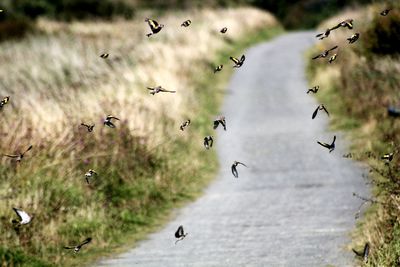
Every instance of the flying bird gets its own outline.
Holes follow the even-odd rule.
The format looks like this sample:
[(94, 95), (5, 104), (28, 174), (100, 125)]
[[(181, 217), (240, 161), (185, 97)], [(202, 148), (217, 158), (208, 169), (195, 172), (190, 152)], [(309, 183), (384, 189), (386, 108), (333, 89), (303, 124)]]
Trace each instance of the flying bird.
[(204, 139), (204, 146), (207, 150), (212, 147), (213, 143), (213, 137), (211, 136), (206, 136)]
[(387, 16), (392, 9), (387, 9), (383, 10), (380, 14), (382, 16)]
[(99, 56), (104, 59), (105, 59), (109, 57), (109, 54), (108, 53), (104, 53)]
[(385, 161), (391, 162), (393, 160), (394, 154), (392, 151), (391, 153), (385, 154), (380, 158), (383, 160), (387, 160)]
[(226, 28), (228, 27), (225, 27), (221, 29), (220, 32), (224, 34), (226, 33), (228, 29)]
[(314, 86), (314, 87), (307, 90), (307, 94), (309, 94), (311, 92), (315, 94), (318, 92), (319, 88), (319, 86)]
[(89, 169), (85, 174), (85, 178), (87, 182), (87, 184), (90, 184), (89, 179), (90, 178), (97, 174), (93, 169)]
[(24, 211), (20, 209), (14, 208), (13, 209), (19, 218), (19, 221), (14, 219), (13, 221), (12, 219), (12, 223), (18, 225), (18, 226), (25, 225), (31, 222), (32, 219), (33, 218)]
[(213, 125), (213, 128), (214, 130), (217, 129), (220, 124), (221, 124), (224, 130), (226, 131), (226, 121), (224, 116), (222, 116), (218, 117), (215, 121), (214, 119)]
[(214, 69), (214, 73), (221, 71), (223, 69), (223, 65), (221, 65), (223, 64), (219, 65)]
[(355, 256), (357, 256), (363, 259), (363, 260), (366, 264), (368, 261), (369, 252), (370, 248), (368, 243), (366, 243), (364, 247), (363, 252), (359, 252), (354, 249), (351, 250), (357, 255)]
[(176, 93), (176, 91), (173, 91), (167, 90), (160, 86), (155, 86), (157, 87), (147, 87), (148, 90), (150, 90), (150, 94), (154, 95), (161, 92)]
[(323, 104), (320, 104), (315, 110), (312, 115), (312, 119), (314, 119), (317, 115), (318, 111), (322, 110), (325, 111), (328, 116), (329, 116), (329, 113)]
[(9, 101), (10, 97), (8, 96), (4, 97), (0, 102), (0, 111), (2, 109), (4, 105), (6, 105)]
[(329, 149), (329, 153), (330, 153), (335, 149), (335, 145), (336, 137), (335, 135), (331, 144), (324, 143), (324, 142), (317, 141), (318, 144), (328, 149)]
[(161, 30), (164, 26), (163, 24), (159, 24), (157, 21), (147, 18), (146, 17), (145, 22), (147, 22), (152, 32), (145, 35), (148, 37), (161, 31)]
[(230, 57), (230, 58), (234, 63), (235, 65), (232, 67), (240, 68), (243, 64), (245, 60), (245, 55), (242, 55), (240, 59), (240, 61), (238, 58), (234, 57)]
[(92, 132), (95, 126), (95, 124), (91, 125), (85, 124), (86, 123), (81, 123), (81, 127), (82, 126), (86, 127), (88, 132)]
[(114, 119), (116, 120), (120, 120), (120, 119), (111, 115), (108, 115), (104, 121), (103, 122), (104, 125), (110, 127), (110, 128), (114, 128), (117, 127), (113, 124), (112, 120)]
[(78, 253), (83, 246), (91, 242), (92, 238), (90, 237), (86, 239), (81, 243), (75, 246), (64, 246), (64, 249), (73, 249), (75, 253)]
[(189, 233), (185, 233), (182, 225), (180, 225), (176, 231), (175, 234), (175, 238), (177, 238), (177, 241), (176, 239), (175, 244), (180, 241), (184, 239), (188, 234)]
[(355, 43), (359, 38), (360, 34), (358, 33), (356, 33), (351, 36), (352, 37), (347, 38), (347, 39), (349, 42), (349, 44)]
[(21, 161), (24, 157), (25, 153), (26, 153), (31, 150), (33, 146), (31, 144), (23, 153), (15, 155), (4, 154), (3, 156), (9, 157), (15, 159), (16, 159), (17, 162), (21, 162)]
[(180, 130), (182, 131), (186, 130), (184, 129), (186, 128), (190, 125), (191, 121), (189, 118), (188, 120), (187, 120), (180, 125)]
[(320, 58), (324, 58), (328, 56), (330, 52), (331, 51), (332, 51), (338, 48), (338, 46), (335, 46), (331, 48), (327, 50), (326, 50), (320, 54), (312, 58), (314, 60)]
[(246, 167), (248, 166), (243, 163), (236, 161), (234, 161), (233, 165), (232, 163), (231, 169), (232, 173), (235, 178), (238, 178), (238, 174), (237, 167), (239, 164), (244, 166)]
[(320, 39), (318, 40), (323, 40), (323, 39), (328, 37), (330, 35), (331, 29), (329, 28), (324, 32), (320, 33), (315, 36), (318, 38)]
[(191, 22), (191, 20), (188, 20), (184, 21), (181, 25), (181, 26), (186, 27), (190, 26)]
[(341, 22), (335, 26), (330, 29), (333, 30), (334, 30), (341, 27), (347, 27), (349, 29), (353, 29), (353, 19), (349, 19), (345, 20)]
[(331, 63), (336, 60), (337, 56), (336, 52), (335, 54), (334, 54), (329, 58), (328, 62)]

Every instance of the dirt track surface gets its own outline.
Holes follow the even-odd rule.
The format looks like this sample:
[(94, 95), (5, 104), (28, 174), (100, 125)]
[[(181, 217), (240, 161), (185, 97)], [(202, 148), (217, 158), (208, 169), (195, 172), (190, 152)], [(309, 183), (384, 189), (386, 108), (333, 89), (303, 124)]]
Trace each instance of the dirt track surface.
[[(221, 167), (218, 177), (198, 200), (179, 211), (176, 217), (160, 231), (151, 235), (132, 250), (115, 258), (101, 262), (99, 266), (120, 266), (173, 267), (188, 266), (192, 267), (253, 266), (348, 266), (353, 264), (353, 254), (345, 248), (349, 241), (349, 232), (355, 225), (354, 216), (360, 201), (352, 196), (353, 191), (364, 195), (367, 190), (362, 176), (362, 169), (354, 163), (341, 157), (347, 150), (340, 134), (327, 131), (328, 117), (322, 112), (312, 121), (311, 114), (318, 104), (312, 96), (306, 94), (305, 61), (303, 52), (314, 43), (313, 32), (298, 32), (285, 35), (271, 41), (254, 47), (246, 51), (246, 60), (243, 66), (235, 72), (230, 82), (222, 112), (227, 118), (227, 132), (219, 128), (215, 139)], [(334, 134), (338, 136), (336, 150), (331, 153), (317, 144), (317, 140), (330, 142)], [(175, 245), (174, 231), (182, 224), (189, 235), (182, 241)], [(233, 178), (230, 167), (234, 159), (246, 163), (249, 167), (238, 166), (239, 178)]]

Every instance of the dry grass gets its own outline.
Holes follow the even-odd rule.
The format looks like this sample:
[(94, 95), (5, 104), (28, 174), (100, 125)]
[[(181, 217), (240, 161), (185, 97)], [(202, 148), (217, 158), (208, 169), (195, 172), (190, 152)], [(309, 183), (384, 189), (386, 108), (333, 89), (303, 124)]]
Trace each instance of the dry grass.
[[(350, 17), (354, 19), (354, 30), (342, 29), (336, 30), (326, 39), (318, 44), (311, 53), (315, 53), (334, 45), (339, 45), (338, 60), (332, 65), (327, 66), (326, 62), (320, 63), (312, 62), (309, 67), (312, 84), (320, 84), (321, 88), (319, 98), (331, 108), (333, 127), (351, 132), (350, 136), (352, 143), (352, 152), (356, 154), (359, 159), (369, 164), (373, 171), (368, 182), (373, 184), (373, 198), (380, 202), (369, 208), (354, 234), (354, 241), (351, 247), (362, 248), (365, 242), (369, 242), (371, 246), (371, 253), (369, 263), (362, 266), (398, 266), (400, 257), (400, 230), (399, 209), (400, 205), (399, 168), (400, 158), (398, 154), (400, 122), (396, 119), (388, 117), (386, 109), (389, 105), (399, 107), (400, 99), (400, 94), (398, 90), (400, 86), (400, 59), (398, 55), (377, 55), (366, 49), (371, 42), (370, 28), (384, 24), (389, 17), (383, 17), (378, 14), (386, 7), (381, 4), (376, 4), (355, 10), (348, 10), (341, 14), (324, 22), (318, 29), (322, 30)], [(389, 165), (383, 163), (379, 156), (397, 150), (395, 157)], [(360, 38), (355, 44), (347, 44), (346, 38), (355, 32), (361, 33)], [(377, 158), (368, 158), (363, 152), (371, 151)], [(387, 16), (398, 16), (394, 11)], [(400, 7), (398, 3), (394, 6)]]
[[(15, 164), (7, 158), (1, 158), (0, 177), (0, 246), (11, 249), (20, 248), (23, 252), (62, 266), (74, 265), (108, 249), (110, 245), (121, 242), (122, 232), (135, 232), (139, 227), (154, 224), (149, 218), (159, 209), (186, 197), (196, 187), (211, 164), (202, 147), (203, 126), (215, 111), (201, 112), (212, 100), (204, 102), (206, 92), (212, 99), (216, 95), (211, 88), (197, 89), (195, 81), (214, 78), (211, 66), (218, 50), (258, 29), (273, 28), (278, 24), (270, 14), (251, 8), (204, 10), (187, 13), (169, 13), (156, 19), (167, 26), (159, 33), (149, 39), (144, 35), (150, 31), (143, 18), (152, 15), (144, 13), (143, 17), (130, 21), (79, 23), (68, 24), (41, 20), (39, 26), (43, 33), (39, 36), (30, 36), (21, 41), (12, 41), (0, 44), (0, 96), (10, 96), (10, 103), (2, 109), (0, 153), (14, 153), (23, 150), (32, 143), (33, 147), (21, 164)], [(12, 209), (15, 206), (36, 214), (31, 226), (24, 227), (19, 236), (13, 231), (10, 222), (14, 215)], [(88, 246), (88, 256), (72, 257), (61, 250), (63, 245), (76, 242), (90, 235), (95, 239), (93, 246)], [(175, 94), (149, 95), (145, 87), (158, 85), (178, 92)], [(116, 130), (103, 127), (102, 120), (108, 113), (120, 118)], [(83, 175), (90, 167), (100, 174), (88, 187)], [(187, 133), (179, 133), (179, 124), (188, 118), (193, 120), (193, 128)], [(78, 126), (81, 122), (96, 124), (93, 134)], [(190, 18), (193, 22), (189, 28), (180, 27), (181, 22)], [(224, 26), (228, 27), (228, 33), (222, 36), (218, 31)], [(110, 57), (104, 60), (98, 56), (103, 53), (109, 53)]]

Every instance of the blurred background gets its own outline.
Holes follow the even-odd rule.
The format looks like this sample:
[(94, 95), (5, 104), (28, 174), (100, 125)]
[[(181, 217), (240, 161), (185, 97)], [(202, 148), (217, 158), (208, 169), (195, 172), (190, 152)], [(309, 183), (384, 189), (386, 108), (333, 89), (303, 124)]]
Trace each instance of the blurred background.
[(278, 17), (285, 27), (289, 29), (310, 28), (315, 26), (325, 18), (335, 13), (339, 10), (346, 6), (351, 6), (373, 2), (370, 0), (283, 0), (279, 1), (273, 0), (194, 0), (150, 0), (146, 1), (136, 0), (104, 0), (100, 1), (94, 0), (37, 0), (33, 1), (27, 0), (3, 0), (0, 6), (6, 11), (0, 18), (0, 39), (22, 36), (29, 31), (34, 30), (34, 25), (32, 24), (38, 17), (42, 16), (53, 19), (66, 21), (77, 20), (84, 20), (96, 18), (109, 20), (118, 17), (130, 18), (134, 17), (137, 12), (144, 9), (154, 9), (161, 13), (171, 9), (177, 9), (186, 10), (196, 8), (238, 7), (239, 6), (248, 5), (267, 10), (271, 12)]

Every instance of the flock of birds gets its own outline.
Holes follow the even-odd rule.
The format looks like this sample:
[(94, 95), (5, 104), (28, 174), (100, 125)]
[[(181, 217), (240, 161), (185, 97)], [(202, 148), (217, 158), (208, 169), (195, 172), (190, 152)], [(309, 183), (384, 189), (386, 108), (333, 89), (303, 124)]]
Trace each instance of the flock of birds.
[[(332, 27), (327, 29), (323, 32), (316, 35), (319, 40), (322, 40), (329, 37), (332, 31), (342, 28), (353, 29), (353, 19), (347, 19), (337, 24)], [(362, 251), (358, 251), (353, 248), (352, 250), (356, 256), (360, 258), (366, 263), (368, 262), (368, 258), (370, 251), (370, 246), (368, 242), (364, 244), (364, 248)], [(325, 50), (319, 54), (312, 57), (312, 60), (327, 58), (331, 53), (331, 52), (336, 50), (340, 46), (337, 45)], [(385, 160), (386, 164), (392, 161), (394, 153), (392, 152), (384, 155), (380, 157), (372, 154), (371, 152), (367, 152), (369, 158), (373, 157), (373, 158)], [(335, 149), (336, 135), (331, 143), (326, 143), (317, 141), (318, 144), (326, 148), (331, 152)], [(324, 111), (329, 117), (329, 113), (327, 109), (323, 104), (319, 104), (315, 110), (312, 115), (312, 120), (316, 117), (319, 111)], [(350, 45), (354, 43), (360, 38), (360, 33), (355, 33), (346, 39)], [(316, 94), (319, 89), (318, 85), (307, 90), (307, 94), (311, 93)], [(328, 62), (330, 64), (334, 62), (339, 54), (335, 53), (329, 57)], [(380, 13), (381, 16), (387, 16), (392, 9), (392, 8), (382, 10)], [(364, 198), (357, 196), (360, 198), (364, 200), (364, 201), (361, 205), (365, 204), (367, 202), (372, 202), (373, 200)], [(348, 153), (342, 157), (351, 158), (355, 155), (352, 153)], [(360, 212), (360, 208), (357, 213), (358, 214)]]
[[(12, 222), (17, 233), (18, 233), (21, 226), (29, 224), (34, 217), (23, 210), (18, 208), (13, 208), (13, 209), (19, 219), (13, 219)], [(151, 32), (145, 35), (148, 37), (159, 33), (165, 26), (152, 19), (147, 18), (145, 20), (150, 28)], [(31, 150), (34, 146), (30, 145), (24, 152), (15, 154), (3, 154), (3, 156), (8, 157), (14, 160), (18, 163), (21, 162), (27, 152)], [(160, 86), (147, 87), (147, 89), (151, 95), (155, 95), (159, 93), (176, 93), (176, 91), (166, 89), (159, 85)], [(107, 115), (103, 121), (103, 126), (111, 128), (116, 128), (115, 122), (120, 120), (119, 118), (112, 115)], [(88, 244), (93, 240), (90, 236), (79, 244), (71, 246), (64, 246), (65, 249), (70, 249), (77, 253), (80, 251), (83, 246)], [(226, 132), (226, 121), (224, 116), (220, 116), (213, 121), (213, 129), (216, 130), (220, 125)], [(175, 244), (179, 241), (183, 240), (187, 235), (184, 230), (182, 225), (178, 227), (175, 233), (176, 240)], [(234, 63), (233, 68), (240, 68), (243, 64), (245, 60), (245, 55), (242, 55), (240, 58), (232, 57), (229, 58)], [(203, 144), (206, 150), (210, 149), (213, 145), (214, 140), (213, 136), (209, 135), (204, 137)], [(237, 168), (239, 164), (247, 167), (245, 164), (238, 161), (234, 161), (231, 167), (231, 170), (234, 177), (238, 178), (239, 174)], [(94, 169), (89, 169), (84, 175), (87, 184), (89, 184), (92, 178), (98, 174)], [(87, 132), (93, 132), (96, 125), (82, 122), (80, 126), (86, 128)], [(6, 104), (8, 104), (10, 100), (10, 96), (5, 96), (0, 102), (0, 110), (2, 110)], [(191, 123), (190, 118), (180, 125), (180, 130), (183, 131), (188, 128)], [(186, 20), (180, 25), (183, 27), (188, 27), (192, 24), (191, 20)], [(214, 73), (221, 71), (223, 68), (223, 64), (214, 67)], [(102, 53), (99, 58), (106, 59), (111, 55), (108, 53)], [(223, 27), (219, 32), (224, 35), (228, 31), (228, 27)], [(0, 12), (4, 12), (1, 9)]]
[[(13, 208), (19, 219), (13, 219), (12, 222), (17, 230), (23, 225), (29, 224), (34, 216), (30, 216), (26, 211), (17, 208)], [(321, 40), (329, 37), (332, 31), (341, 28), (353, 29), (353, 20), (349, 19), (343, 21), (321, 33), (315, 36)], [(152, 19), (148, 18), (145, 20), (152, 31), (145, 36), (149, 37), (159, 33), (165, 26)], [(76, 253), (80, 251), (83, 246), (88, 244), (93, 240), (90, 236), (79, 244), (71, 246), (64, 246), (64, 248), (72, 250)], [(17, 162), (21, 162), (27, 152), (31, 150), (34, 146), (30, 145), (23, 153), (11, 154), (2, 155), (13, 159)], [(152, 95), (160, 93), (176, 93), (176, 91), (168, 90), (159, 85), (154, 87), (146, 87)], [(115, 121), (119, 121), (120, 119), (109, 114), (103, 121), (103, 125), (112, 128), (116, 128)], [(174, 235), (176, 239), (175, 244), (179, 241), (183, 240), (188, 234), (184, 230), (183, 226), (180, 224)], [(221, 125), (226, 132), (226, 120), (223, 115), (213, 121), (213, 130), (217, 129)], [(353, 249), (354, 253), (358, 256), (363, 258), (367, 263), (370, 248), (368, 243), (366, 243), (363, 251), (359, 252)], [(235, 160), (231, 166), (231, 171), (234, 177), (238, 179), (239, 175), (237, 168), (240, 165), (247, 167), (247, 165)], [(243, 65), (246, 58), (243, 54), (240, 58), (230, 57), (234, 64), (233, 68), (239, 68)], [(312, 58), (314, 60), (321, 58), (326, 58), (330, 53), (338, 48), (338, 45), (326, 50)], [(205, 149), (210, 149), (213, 145), (214, 140), (212, 135), (205, 136), (203, 142)], [(317, 141), (318, 144), (326, 148), (331, 152), (335, 149), (336, 135), (331, 143), (326, 143)], [(316, 117), (319, 111), (324, 111), (329, 117), (329, 113), (324, 104), (319, 104), (312, 115), (312, 120)], [(95, 170), (90, 169), (84, 174), (87, 184), (90, 184), (90, 179), (97, 174)], [(355, 33), (347, 39), (350, 45), (354, 43), (360, 38), (360, 33)], [(10, 97), (6, 96), (0, 102), (0, 111), (10, 101)], [(180, 130), (183, 131), (192, 123), (189, 118), (180, 125)], [(95, 125), (93, 124), (81, 123), (81, 126), (86, 127), (88, 132), (93, 132)], [(315, 86), (307, 90), (307, 94), (312, 93), (316, 94), (319, 90), (319, 86)], [(393, 158), (393, 153), (382, 156), (382, 158), (390, 162)], [(180, 25), (183, 27), (188, 27), (192, 24), (191, 20), (186, 20)], [(387, 16), (392, 9), (386, 9), (379, 13), (383, 16)], [(329, 58), (328, 62), (331, 63), (337, 59), (337, 52)], [(214, 73), (221, 71), (224, 65), (219, 65), (214, 68)], [(109, 57), (109, 53), (104, 53), (99, 56), (104, 59)], [(229, 30), (225, 27), (220, 30), (220, 33), (225, 34)], [(353, 157), (349, 153), (346, 157)]]

